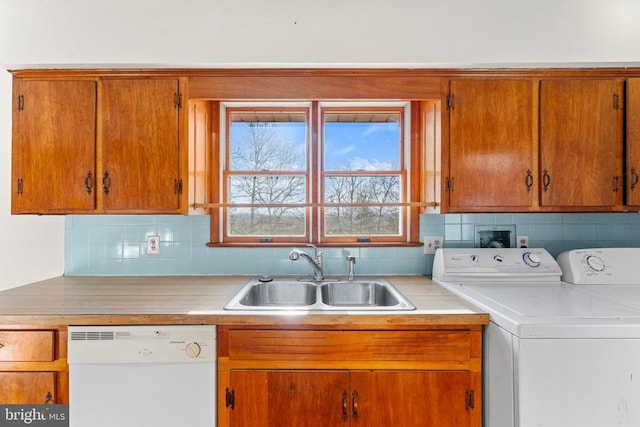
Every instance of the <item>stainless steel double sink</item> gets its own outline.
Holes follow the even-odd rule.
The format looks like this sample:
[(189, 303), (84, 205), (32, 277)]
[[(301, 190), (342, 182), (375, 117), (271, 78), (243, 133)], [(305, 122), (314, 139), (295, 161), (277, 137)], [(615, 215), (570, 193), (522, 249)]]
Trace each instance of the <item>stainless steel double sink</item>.
[(386, 311), (403, 310), (414, 310), (415, 306), (410, 302), (386, 279), (379, 277), (360, 278), (356, 280), (338, 279), (327, 279), (320, 281), (315, 281), (307, 278), (260, 276), (252, 279), (224, 306), (224, 310), (307, 310), (311, 311), (366, 310)]

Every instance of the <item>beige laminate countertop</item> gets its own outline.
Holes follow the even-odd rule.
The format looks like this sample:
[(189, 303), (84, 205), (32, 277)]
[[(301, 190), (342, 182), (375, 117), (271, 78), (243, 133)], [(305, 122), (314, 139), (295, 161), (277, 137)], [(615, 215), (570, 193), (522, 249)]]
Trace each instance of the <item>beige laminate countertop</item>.
[(306, 325), (376, 325), (380, 326), (482, 324), (487, 324), (490, 316), (423, 276), (384, 276), (390, 281), (416, 306), (417, 310), (397, 312), (386, 311), (368, 312), (347, 311), (309, 312), (298, 311), (287, 313), (273, 311), (269, 312), (233, 311), (223, 310), (223, 306), (252, 276), (61, 276), (0, 292), (0, 324), (40, 325), (185, 324), (265, 325), (269, 324)]

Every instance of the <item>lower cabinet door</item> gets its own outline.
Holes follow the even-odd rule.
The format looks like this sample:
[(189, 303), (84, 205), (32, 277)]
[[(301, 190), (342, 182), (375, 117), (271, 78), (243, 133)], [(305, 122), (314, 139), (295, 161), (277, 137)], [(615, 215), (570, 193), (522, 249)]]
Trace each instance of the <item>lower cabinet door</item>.
[(350, 377), (351, 385), (351, 424), (361, 427), (370, 426), (416, 427), (465, 427), (470, 425), (471, 418), (468, 406), (470, 385), (470, 375), (466, 371), (351, 371)]
[(289, 427), (294, 426), (323, 427), (340, 426), (381, 427), (471, 427), (473, 403), (469, 396), (471, 388), (470, 373), (463, 371), (407, 371), (365, 370), (340, 371), (322, 370), (278, 370), (271, 371), (249, 370), (231, 370), (230, 382), (233, 393), (233, 408), (229, 412), (230, 425), (238, 427)]
[(56, 403), (56, 372), (0, 372), (0, 402), (4, 404), (35, 404)]
[(229, 412), (230, 425), (240, 427), (250, 426), (254, 427), (279, 426), (285, 427), (298, 426), (318, 426), (327, 427), (348, 425), (349, 397), (349, 371), (280, 371), (232, 370), (230, 374), (230, 383), (234, 391), (234, 408)]

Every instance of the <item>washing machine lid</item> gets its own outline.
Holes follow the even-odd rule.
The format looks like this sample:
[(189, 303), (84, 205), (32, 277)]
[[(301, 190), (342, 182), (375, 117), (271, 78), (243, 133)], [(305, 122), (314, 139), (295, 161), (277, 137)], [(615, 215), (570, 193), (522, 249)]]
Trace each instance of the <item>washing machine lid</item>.
[(522, 338), (640, 338), (640, 308), (614, 300), (600, 297), (574, 285), (561, 283), (527, 282), (522, 281), (495, 283), (452, 283), (442, 282), (436, 279), (435, 281), (490, 314), (491, 321), (516, 336)]

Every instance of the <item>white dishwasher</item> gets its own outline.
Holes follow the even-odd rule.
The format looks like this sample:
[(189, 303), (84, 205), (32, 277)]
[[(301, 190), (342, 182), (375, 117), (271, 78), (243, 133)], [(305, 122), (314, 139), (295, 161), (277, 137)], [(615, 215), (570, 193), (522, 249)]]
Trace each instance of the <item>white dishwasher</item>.
[(216, 327), (208, 325), (177, 325), (137, 326), (69, 326), (68, 333), (69, 391), (69, 427), (172, 427), (186, 425), (194, 427), (211, 427), (216, 425)]

